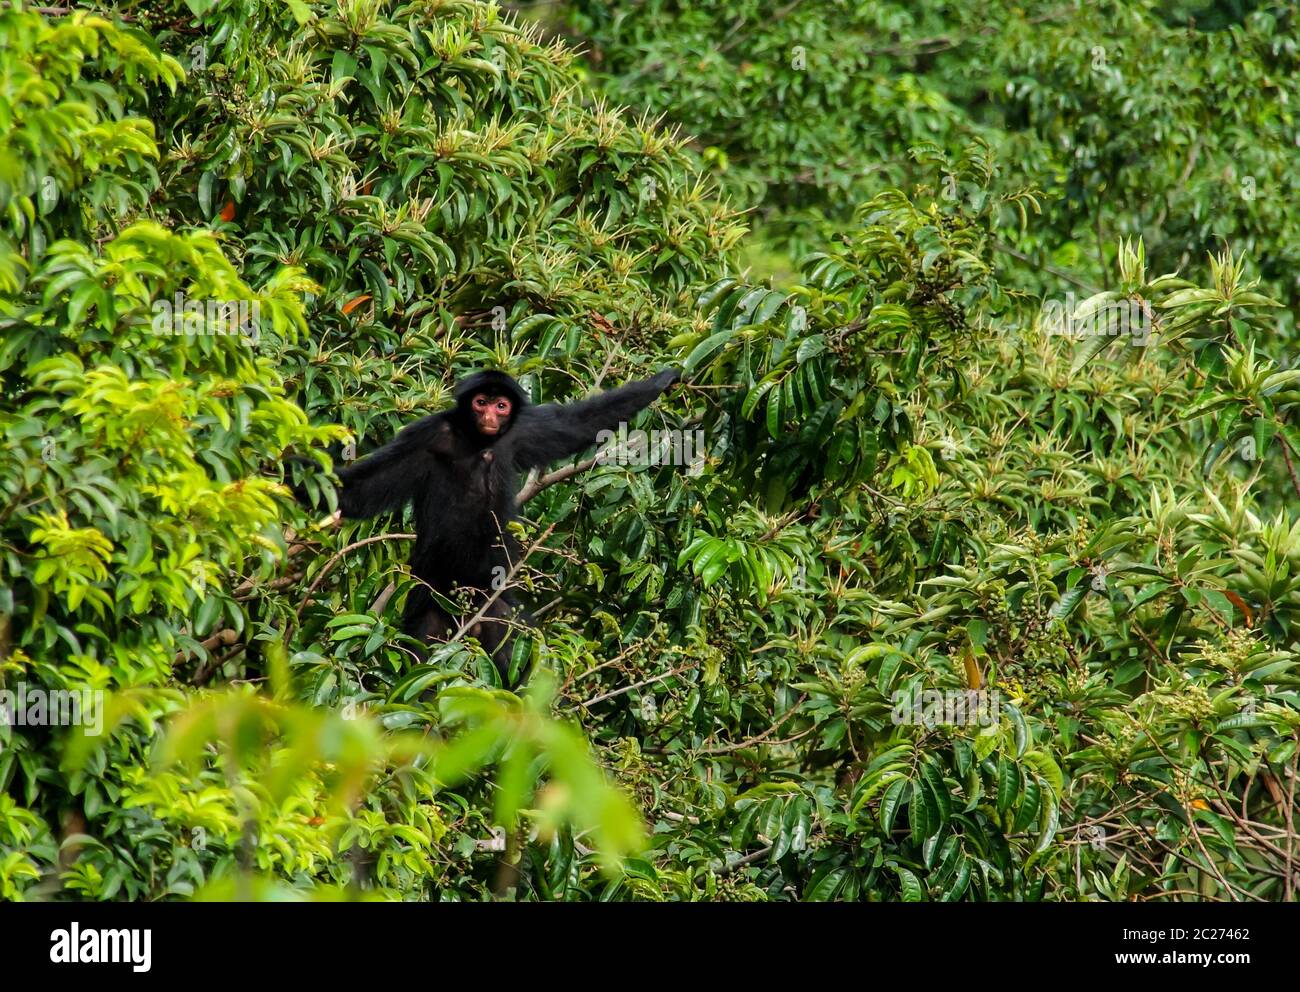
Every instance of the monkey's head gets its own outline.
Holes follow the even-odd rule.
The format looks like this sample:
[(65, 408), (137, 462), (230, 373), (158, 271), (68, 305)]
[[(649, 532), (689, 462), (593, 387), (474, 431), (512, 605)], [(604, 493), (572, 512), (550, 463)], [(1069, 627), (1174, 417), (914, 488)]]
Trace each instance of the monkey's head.
[(484, 443), (490, 444), (508, 431), (520, 411), (528, 402), (527, 396), (513, 378), (503, 372), (488, 370), (473, 374), (461, 381), (455, 389), (458, 416), (464, 426), (478, 435)]

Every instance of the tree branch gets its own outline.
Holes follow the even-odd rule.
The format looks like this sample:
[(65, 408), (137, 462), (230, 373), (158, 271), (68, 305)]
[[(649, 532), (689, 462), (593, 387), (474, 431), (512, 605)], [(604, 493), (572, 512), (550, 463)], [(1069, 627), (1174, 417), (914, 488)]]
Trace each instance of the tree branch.
[(521, 505), (548, 487), (587, 470), (591, 468), (597, 464), (598, 454), (582, 461), (563, 467), (552, 472), (538, 477), (525, 484), (516, 497), (517, 503)]

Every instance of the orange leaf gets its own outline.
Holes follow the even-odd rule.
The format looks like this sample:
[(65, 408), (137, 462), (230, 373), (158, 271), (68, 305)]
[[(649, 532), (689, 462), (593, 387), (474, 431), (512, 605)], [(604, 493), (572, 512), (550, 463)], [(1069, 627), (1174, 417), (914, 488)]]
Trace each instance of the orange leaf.
[(342, 308), (342, 313), (345, 315), (349, 314), (359, 306), (372, 298), (370, 294), (361, 294), (348, 301)]
[(593, 310), (589, 312), (589, 316), (592, 322), (600, 330), (607, 334), (616, 335), (616, 330), (612, 324), (601, 314)]
[(1249, 629), (1253, 624), (1253, 613), (1243, 599), (1238, 595), (1232, 591), (1224, 590), (1224, 596), (1245, 616), (1246, 625)]

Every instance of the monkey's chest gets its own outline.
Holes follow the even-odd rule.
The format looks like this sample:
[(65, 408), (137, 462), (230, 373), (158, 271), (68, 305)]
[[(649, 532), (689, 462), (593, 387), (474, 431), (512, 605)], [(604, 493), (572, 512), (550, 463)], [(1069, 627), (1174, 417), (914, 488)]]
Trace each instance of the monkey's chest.
[(450, 466), (455, 490), (466, 494), (466, 503), (494, 503), (496, 497), (503, 489), (506, 482), (493, 449), (486, 449), (475, 454), (454, 460)]
[(450, 459), (437, 485), (431, 486), (417, 510), (420, 535), (429, 534), (434, 538), (432, 544), (454, 551), (458, 558), (468, 550), (481, 558), (486, 547), (498, 543), (514, 513), (514, 495), (517, 479), (490, 450)]
[(509, 456), (492, 449), (456, 444), (454, 434), (430, 448), (436, 462), (415, 502), (417, 540), (411, 564), (416, 575), (440, 590), (457, 585), (487, 588), (498, 568), (509, 565), (515, 546), (507, 527), (513, 516), (516, 481)]

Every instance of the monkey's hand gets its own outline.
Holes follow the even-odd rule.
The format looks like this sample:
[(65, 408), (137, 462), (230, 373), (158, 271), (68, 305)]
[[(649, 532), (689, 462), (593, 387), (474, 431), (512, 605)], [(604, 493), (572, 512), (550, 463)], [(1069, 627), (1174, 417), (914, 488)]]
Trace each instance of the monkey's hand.
[(682, 372), (681, 368), (675, 367), (670, 367), (657, 374), (653, 380), (654, 384), (662, 390), (669, 390), (679, 383), (682, 376)]

